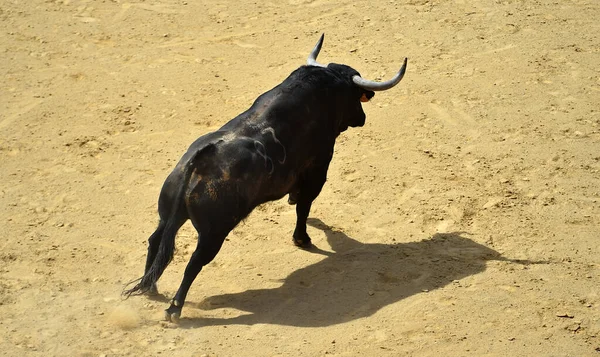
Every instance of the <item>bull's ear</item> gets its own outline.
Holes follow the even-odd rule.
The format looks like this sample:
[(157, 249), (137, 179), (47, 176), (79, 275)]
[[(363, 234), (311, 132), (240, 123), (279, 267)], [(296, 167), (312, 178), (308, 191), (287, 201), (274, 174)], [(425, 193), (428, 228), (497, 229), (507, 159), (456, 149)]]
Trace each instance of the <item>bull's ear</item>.
[(364, 91), (360, 99), (361, 102), (367, 102), (372, 98), (374, 97), (375, 93), (372, 91)]

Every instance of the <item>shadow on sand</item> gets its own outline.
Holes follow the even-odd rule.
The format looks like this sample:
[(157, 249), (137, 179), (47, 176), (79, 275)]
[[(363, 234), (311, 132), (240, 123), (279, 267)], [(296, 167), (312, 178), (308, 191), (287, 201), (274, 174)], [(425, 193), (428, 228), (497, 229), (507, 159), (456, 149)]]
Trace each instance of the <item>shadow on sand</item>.
[(186, 308), (195, 308), (205, 310), (233, 308), (247, 313), (240, 316), (228, 318), (182, 318), (180, 327), (190, 328), (214, 325), (247, 324), (272, 324), (311, 327), (320, 327), (342, 323), (371, 315), (384, 307), (416, 294), (440, 288), (458, 279), (484, 272), (487, 260), (507, 260), (497, 252), (456, 233), (436, 234), (429, 239), (417, 242), (393, 244), (363, 244), (332, 228), (317, 219), (310, 219), (309, 224), (324, 231), (334, 253), (324, 251), (314, 247), (309, 252), (327, 255), (322, 261), (295, 271), (282, 281), (281, 287), (252, 290), (237, 293), (208, 297), (199, 303), (187, 302)]

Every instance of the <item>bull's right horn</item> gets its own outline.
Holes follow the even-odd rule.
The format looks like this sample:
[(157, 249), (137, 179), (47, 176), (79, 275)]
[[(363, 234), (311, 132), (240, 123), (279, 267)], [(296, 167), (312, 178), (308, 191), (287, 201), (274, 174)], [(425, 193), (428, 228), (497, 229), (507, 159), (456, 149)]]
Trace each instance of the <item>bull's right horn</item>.
[(358, 86), (366, 90), (377, 91), (381, 91), (389, 89), (393, 87), (399, 83), (403, 77), (405, 73), (407, 64), (407, 58), (405, 57), (403, 65), (397, 74), (390, 80), (382, 82), (377, 82), (369, 80), (364, 79), (360, 76), (356, 75), (352, 77), (354, 83)]
[(307, 65), (311, 66), (326, 67), (328, 66), (324, 65), (323, 65), (317, 62), (316, 59), (321, 49), (323, 43), (324, 37), (324, 33), (323, 33), (312, 51), (309, 55), (307, 61)]

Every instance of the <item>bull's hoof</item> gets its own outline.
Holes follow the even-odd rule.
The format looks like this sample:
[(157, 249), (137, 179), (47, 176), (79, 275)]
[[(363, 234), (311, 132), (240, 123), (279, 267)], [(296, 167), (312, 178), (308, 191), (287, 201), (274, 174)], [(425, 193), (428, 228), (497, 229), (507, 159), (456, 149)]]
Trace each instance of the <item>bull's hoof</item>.
[(165, 320), (168, 321), (175, 323), (179, 323), (182, 308), (180, 307), (174, 306), (172, 303), (169, 308), (165, 310)]
[(308, 249), (312, 247), (312, 245), (311, 238), (307, 235), (305, 235), (301, 237), (295, 236), (293, 238), (293, 242), (296, 246), (301, 248), (304, 249)]

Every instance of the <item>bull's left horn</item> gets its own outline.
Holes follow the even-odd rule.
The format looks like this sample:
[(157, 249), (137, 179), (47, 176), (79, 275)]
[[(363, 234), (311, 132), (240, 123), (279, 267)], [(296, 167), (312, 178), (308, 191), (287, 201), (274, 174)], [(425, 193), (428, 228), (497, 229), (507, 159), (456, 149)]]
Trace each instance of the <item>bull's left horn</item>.
[(354, 83), (358, 86), (366, 90), (377, 91), (381, 91), (389, 89), (393, 87), (399, 83), (403, 77), (405, 73), (407, 64), (407, 58), (405, 58), (403, 65), (397, 74), (390, 80), (383, 82), (377, 82), (364, 79), (360, 76), (356, 75), (352, 77)]
[(324, 65), (323, 65), (317, 62), (316, 59), (321, 49), (323, 43), (324, 37), (324, 33), (323, 33), (320, 38), (319, 40), (310, 54), (307, 60), (307, 65), (311, 66), (326, 67), (328, 66)]

